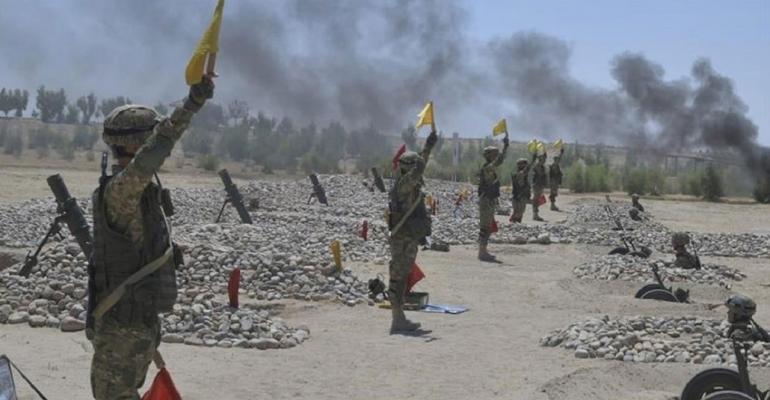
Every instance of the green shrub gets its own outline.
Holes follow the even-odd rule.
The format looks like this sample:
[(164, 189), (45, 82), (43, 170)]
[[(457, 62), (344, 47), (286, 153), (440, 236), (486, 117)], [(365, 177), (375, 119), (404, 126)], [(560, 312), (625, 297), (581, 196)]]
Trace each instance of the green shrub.
[(585, 171), (585, 167), (580, 163), (574, 163), (566, 172), (566, 179), (567, 186), (571, 192), (576, 193), (582, 193), (586, 192)]
[(753, 193), (754, 197), (757, 201), (761, 203), (770, 204), (770, 177), (765, 177), (764, 179), (758, 180), (757, 185)]
[(9, 135), (5, 138), (4, 145), (4, 154), (11, 155), (18, 157), (21, 155), (23, 148), (23, 141), (20, 135), (16, 134), (17, 135)]
[(197, 164), (198, 168), (201, 168), (207, 171), (215, 171), (218, 169), (220, 162), (216, 156), (212, 155), (203, 155), (198, 158), (198, 162)]
[(722, 178), (713, 165), (709, 164), (705, 171), (702, 181), (703, 197), (709, 201), (719, 201), (720, 198), (724, 196), (724, 192)]

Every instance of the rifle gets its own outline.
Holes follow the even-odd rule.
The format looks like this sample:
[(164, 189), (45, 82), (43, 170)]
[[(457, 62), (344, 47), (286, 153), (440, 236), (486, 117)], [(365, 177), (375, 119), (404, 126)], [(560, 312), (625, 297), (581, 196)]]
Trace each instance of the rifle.
[(221, 169), (218, 173), (225, 187), (225, 190), (227, 194), (215, 223), (219, 223), (225, 207), (229, 202), (233, 205), (238, 213), (243, 224), (253, 224), (253, 222), (243, 203), (243, 199), (236, 185), (232, 181), (228, 172), (227, 169)]
[(613, 213), (609, 205), (605, 205), (604, 208), (607, 214), (614, 222), (616, 226), (615, 230), (619, 230), (622, 232), (621, 239), (625, 246), (632, 251), (637, 252), (635, 247), (632, 239), (626, 235), (626, 230), (623, 226), (621, 221), (619, 217)]
[(371, 170), (374, 180), (374, 184), (378, 189), (380, 192), (385, 193), (386, 191), (385, 185), (381, 175), (379, 171), (376, 167), (372, 167)]
[(311, 182), (313, 186), (313, 192), (310, 196), (307, 204), (310, 204), (313, 198), (316, 198), (321, 204), (328, 205), (328, 200), (326, 196), (324, 188), (321, 185), (316, 174), (312, 172), (309, 176)]
[(82, 210), (75, 199), (70, 194), (63, 180), (58, 173), (47, 178), (47, 182), (56, 199), (57, 205), (57, 215), (54, 219), (49, 229), (34, 253), (28, 252), (23, 266), (18, 274), (27, 278), (33, 267), (39, 262), (37, 258), (43, 247), (51, 236), (60, 233), (62, 222), (66, 224), (71, 234), (74, 236), (86, 258), (89, 258), (92, 252), (93, 242), (89, 226), (85, 218)]

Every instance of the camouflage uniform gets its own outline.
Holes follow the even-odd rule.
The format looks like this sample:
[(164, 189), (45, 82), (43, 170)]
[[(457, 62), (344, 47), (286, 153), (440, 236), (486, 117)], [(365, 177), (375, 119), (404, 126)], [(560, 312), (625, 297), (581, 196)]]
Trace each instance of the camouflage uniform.
[(417, 206), (401, 226), (399, 230), (393, 233), (390, 239), (391, 260), (389, 266), (389, 298), (393, 313), (393, 322), (391, 328), (391, 333), (418, 329), (419, 325), (406, 320), (403, 310), (407, 278), (416, 259), (418, 244), (430, 235), (431, 218), (425, 206), (424, 195), (422, 191), (424, 170), (429, 159), (430, 153), (437, 140), (437, 135), (433, 131), (428, 138), (422, 151), (419, 155), (409, 152), (403, 154), (400, 159), (400, 169), (390, 193), (389, 216), (389, 227), (392, 231), (398, 223), (406, 216), (410, 208), (417, 202)]
[[(136, 264), (127, 274), (138, 271), (145, 264), (157, 257), (158, 247), (162, 251), (170, 246), (170, 227), (166, 226), (160, 206), (154, 199), (159, 192), (152, 179), (186, 129), (193, 115), (211, 95), (213, 84), (202, 90), (200, 85), (210, 85), (210, 81), (191, 88), (190, 96), (196, 100), (188, 99), (184, 106), (176, 109), (169, 118), (160, 118), (147, 132), (148, 137), (132, 134), (135, 140), (138, 136), (144, 143), (126, 167), (102, 182), (94, 197), (96, 206), (102, 211), (94, 213), (95, 258), (102, 262), (93, 261), (89, 285), (89, 317), (93, 317), (91, 311), (108, 293), (92, 281), (115, 279), (128, 264)], [(164, 279), (174, 279), (174, 273), (162, 273), (165, 266), (130, 287), (127, 293), (101, 318), (92, 320), (94, 354), (91, 367), (91, 382), (93, 395), (96, 400), (139, 400), (138, 389), (143, 385), (148, 368), (160, 342), (160, 323), (157, 313), (172, 306), (176, 295), (176, 283), (158, 281)], [(107, 125), (105, 121), (105, 141), (111, 144), (118, 155), (122, 146), (132, 144), (130, 134), (108, 138)], [(122, 240), (131, 248), (137, 249), (137, 254), (126, 253), (116, 254), (115, 242)], [(165, 243), (151, 243), (158, 239), (153, 230), (168, 238)], [(159, 294), (155, 291), (172, 286), (172, 293)], [(182, 262), (176, 253), (171, 263)], [(122, 111), (117, 109), (110, 114)], [(157, 217), (152, 220), (148, 215)]]
[(539, 217), (539, 206), (538, 202), (541, 196), (542, 196), (547, 185), (548, 176), (545, 167), (545, 161), (546, 157), (545, 154), (537, 158), (532, 169), (533, 171), (532, 180), (533, 194), (532, 198), (533, 216), (533, 220), (542, 221), (542, 218)]
[(480, 180), (478, 189), (479, 199), (479, 259), (486, 258), (495, 258), (488, 253), (486, 249), (491, 233), (491, 228), (493, 224), (495, 212), (498, 205), (498, 200), (500, 192), (500, 182), (497, 173), (497, 168), (504, 162), (506, 153), (508, 148), (508, 139), (505, 138), (502, 153), (495, 146), (485, 149), (485, 157), (491, 157), (496, 151), (498, 154), (492, 161), (487, 158), (485, 163), (482, 167), (480, 173)]
[(646, 210), (644, 208), (639, 201), (639, 195), (635, 193), (631, 195), (632, 201), (632, 207), (636, 208), (638, 211), (643, 212)]
[(510, 220), (513, 222), (521, 222), (526, 208), (526, 204), (530, 201), (531, 190), (529, 180), (529, 174), (532, 164), (528, 163), (526, 159), (519, 159), (517, 162), (517, 171), (512, 176), (512, 198), (513, 212)]
[(550, 193), (549, 197), (551, 204), (551, 210), (555, 211), (559, 211), (558, 207), (556, 207), (556, 198), (558, 194), (559, 187), (562, 183), (563, 174), (560, 166), (561, 154), (554, 157), (553, 163), (549, 166), (549, 177)]
[(701, 267), (700, 261), (697, 256), (692, 255), (686, 250), (686, 246), (690, 243), (689, 235), (681, 232), (677, 232), (672, 235), (672, 243), (675, 253), (675, 257), (674, 266), (679, 268), (688, 269), (700, 269)]

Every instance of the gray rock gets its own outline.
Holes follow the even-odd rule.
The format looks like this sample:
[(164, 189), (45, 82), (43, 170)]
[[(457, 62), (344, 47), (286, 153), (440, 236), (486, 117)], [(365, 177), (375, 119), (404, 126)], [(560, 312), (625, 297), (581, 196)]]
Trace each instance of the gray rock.
[(85, 321), (70, 316), (66, 316), (61, 322), (60, 329), (64, 332), (72, 332), (81, 331), (85, 329), (86, 325)]

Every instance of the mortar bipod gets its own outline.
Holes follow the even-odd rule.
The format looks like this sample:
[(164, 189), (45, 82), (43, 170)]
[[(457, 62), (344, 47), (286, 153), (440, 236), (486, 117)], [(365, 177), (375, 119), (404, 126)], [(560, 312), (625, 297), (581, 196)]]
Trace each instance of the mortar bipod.
[[(751, 344), (746, 339), (758, 341), (770, 342), (770, 335), (751, 318), (749, 325), (742, 324), (737, 328), (735, 323), (730, 328), (732, 343), (738, 371), (727, 368), (712, 368), (701, 371), (688, 381), (680, 396), (680, 400), (770, 400), (770, 389), (762, 391), (751, 381), (749, 373), (747, 356), (750, 352)], [(747, 333), (744, 335), (735, 335), (735, 331)]]
[(659, 274), (657, 265), (653, 264), (652, 268), (655, 279), (657, 283), (647, 284), (636, 292), (635, 298), (642, 299), (649, 299), (673, 302), (688, 303), (689, 301), (689, 290), (678, 288), (675, 291), (672, 286), (667, 288), (664, 284), (662, 279)]

